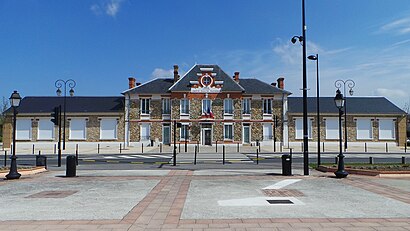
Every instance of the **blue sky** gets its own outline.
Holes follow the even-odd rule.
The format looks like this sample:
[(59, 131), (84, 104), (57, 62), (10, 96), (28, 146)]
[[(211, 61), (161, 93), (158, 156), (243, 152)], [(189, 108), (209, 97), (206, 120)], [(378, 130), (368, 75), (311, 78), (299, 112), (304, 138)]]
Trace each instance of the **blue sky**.
[[(118, 95), (128, 87), (128, 77), (133, 76), (140, 82), (145, 82), (153, 78), (171, 76), (172, 66), (178, 64), (182, 72), (189, 70), (195, 63), (217, 64), (229, 74), (239, 70), (241, 77), (255, 77), (271, 83), (281, 76), (285, 77), (285, 88), (295, 95), (301, 95), (301, 46), (290, 43), (290, 37), (301, 34), (301, 0), (255, 0), (251, 1), (239, 0), (177, 0), (173, 1), (161, 0), (141, 1), (133, 0), (74, 0), (70, 1), (34, 0), (19, 1), (1, 0), (0, 5), (0, 90), (1, 96), (8, 98), (13, 90), (18, 90), (22, 96), (55, 95), (54, 82), (58, 79), (73, 79), (77, 82), (76, 95)], [(322, 96), (333, 96), (335, 92), (334, 82), (338, 79), (353, 79), (356, 83), (355, 96), (385, 96), (401, 108), (410, 101), (410, 0), (306, 0), (307, 46), (308, 54), (319, 53), (320, 62), (321, 92)], [(313, 61), (308, 61), (309, 96), (316, 96), (316, 67)]]

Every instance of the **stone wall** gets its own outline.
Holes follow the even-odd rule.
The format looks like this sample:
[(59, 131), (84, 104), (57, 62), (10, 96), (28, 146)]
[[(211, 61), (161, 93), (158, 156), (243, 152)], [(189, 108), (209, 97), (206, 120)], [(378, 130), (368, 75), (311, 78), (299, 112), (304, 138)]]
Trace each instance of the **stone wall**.
[(162, 119), (162, 107), (161, 100), (150, 100), (150, 118), (155, 120), (156, 119)]
[(262, 120), (263, 118), (263, 105), (262, 100), (251, 100), (251, 119), (254, 120)]
[(259, 140), (259, 141), (263, 140), (263, 127), (262, 123), (258, 122), (253, 122), (251, 126), (251, 141), (254, 141)]

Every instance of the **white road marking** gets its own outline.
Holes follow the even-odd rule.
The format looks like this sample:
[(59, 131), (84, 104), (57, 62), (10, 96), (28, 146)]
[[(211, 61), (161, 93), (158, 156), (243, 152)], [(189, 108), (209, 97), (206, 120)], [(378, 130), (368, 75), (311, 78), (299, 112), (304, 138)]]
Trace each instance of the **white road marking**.
[(291, 184), (295, 183), (299, 181), (301, 181), (301, 179), (285, 179), (287, 180), (283, 180), (278, 182), (273, 185), (268, 186), (262, 189), (280, 189), (285, 187)]
[(163, 158), (171, 158), (171, 156), (159, 155), (151, 155), (151, 156)]

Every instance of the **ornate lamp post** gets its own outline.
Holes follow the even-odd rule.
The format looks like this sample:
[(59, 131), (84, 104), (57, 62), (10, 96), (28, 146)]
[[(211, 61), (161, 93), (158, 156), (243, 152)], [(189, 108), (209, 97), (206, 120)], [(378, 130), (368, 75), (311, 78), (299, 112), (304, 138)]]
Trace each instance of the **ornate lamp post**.
[(6, 175), (6, 179), (10, 180), (15, 179), (19, 179), (21, 175), (21, 174), (17, 172), (17, 164), (16, 160), (17, 158), (15, 154), (16, 146), (16, 122), (17, 108), (20, 104), (21, 100), (21, 98), (18, 92), (14, 91), (9, 99), (11, 105), (13, 109), (13, 147), (12, 151), (13, 153), (11, 159), (10, 169), (9, 174)]
[(342, 152), (342, 127), (341, 123), (343, 111), (342, 111), (344, 103), (345, 103), (345, 99), (341, 93), (339, 89), (336, 91), (336, 95), (334, 99), (335, 104), (339, 111), (339, 147), (338, 164), (338, 168), (335, 174), (337, 178), (343, 178), (347, 177), (348, 173), (345, 171), (344, 166), (344, 156)]
[(69, 92), (70, 96), (73, 96), (74, 94), (74, 87), (76, 86), (76, 82), (74, 80), (70, 79), (69, 79), (65, 81), (61, 79), (60, 79), (55, 82), (55, 87), (57, 88), (56, 92), (58, 96), (61, 96), (62, 93), (61, 88), (64, 87), (64, 92), (63, 115), (63, 150), (65, 150), (66, 131), (66, 99), (67, 87), (67, 83), (70, 88)]
[(319, 88), (319, 58), (318, 54), (314, 55), (311, 55), (307, 57), (310, 60), (315, 60), (316, 62), (317, 80), (316, 78), (317, 86), (317, 103), (316, 101), (317, 107), (317, 137), (318, 135), (317, 142), (317, 163), (318, 167), (321, 163), (320, 148), (320, 107)]
[(347, 80), (336, 80), (335, 83), (335, 87), (339, 90), (343, 85), (343, 93), (345, 97), (344, 104), (344, 117), (345, 121), (344, 125), (345, 133), (345, 139), (344, 146), (345, 152), (347, 149), (348, 136), (347, 127), (347, 113), (346, 90), (346, 84), (349, 89), (349, 93), (351, 97), (354, 93), (353, 88), (355, 86), (355, 82), (353, 80), (349, 79)]
[(302, 75), (303, 81), (303, 135), (303, 147), (304, 171), (304, 175), (309, 175), (309, 170), (308, 143), (308, 129), (307, 106), (307, 85), (306, 62), (306, 35), (305, 12), (305, 0), (302, 0), (302, 36), (296, 36), (292, 37), (291, 42), (295, 44), (298, 40), (300, 42), (303, 48), (302, 63), (303, 61), (303, 77)]

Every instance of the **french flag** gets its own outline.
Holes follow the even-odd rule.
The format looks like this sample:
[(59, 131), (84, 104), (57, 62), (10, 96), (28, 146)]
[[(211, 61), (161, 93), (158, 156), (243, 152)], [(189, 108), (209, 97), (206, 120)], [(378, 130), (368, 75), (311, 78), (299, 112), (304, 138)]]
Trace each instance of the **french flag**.
[(214, 118), (214, 116), (211, 110), (210, 111), (210, 107), (209, 107), (206, 114), (210, 116), (208, 117)]

